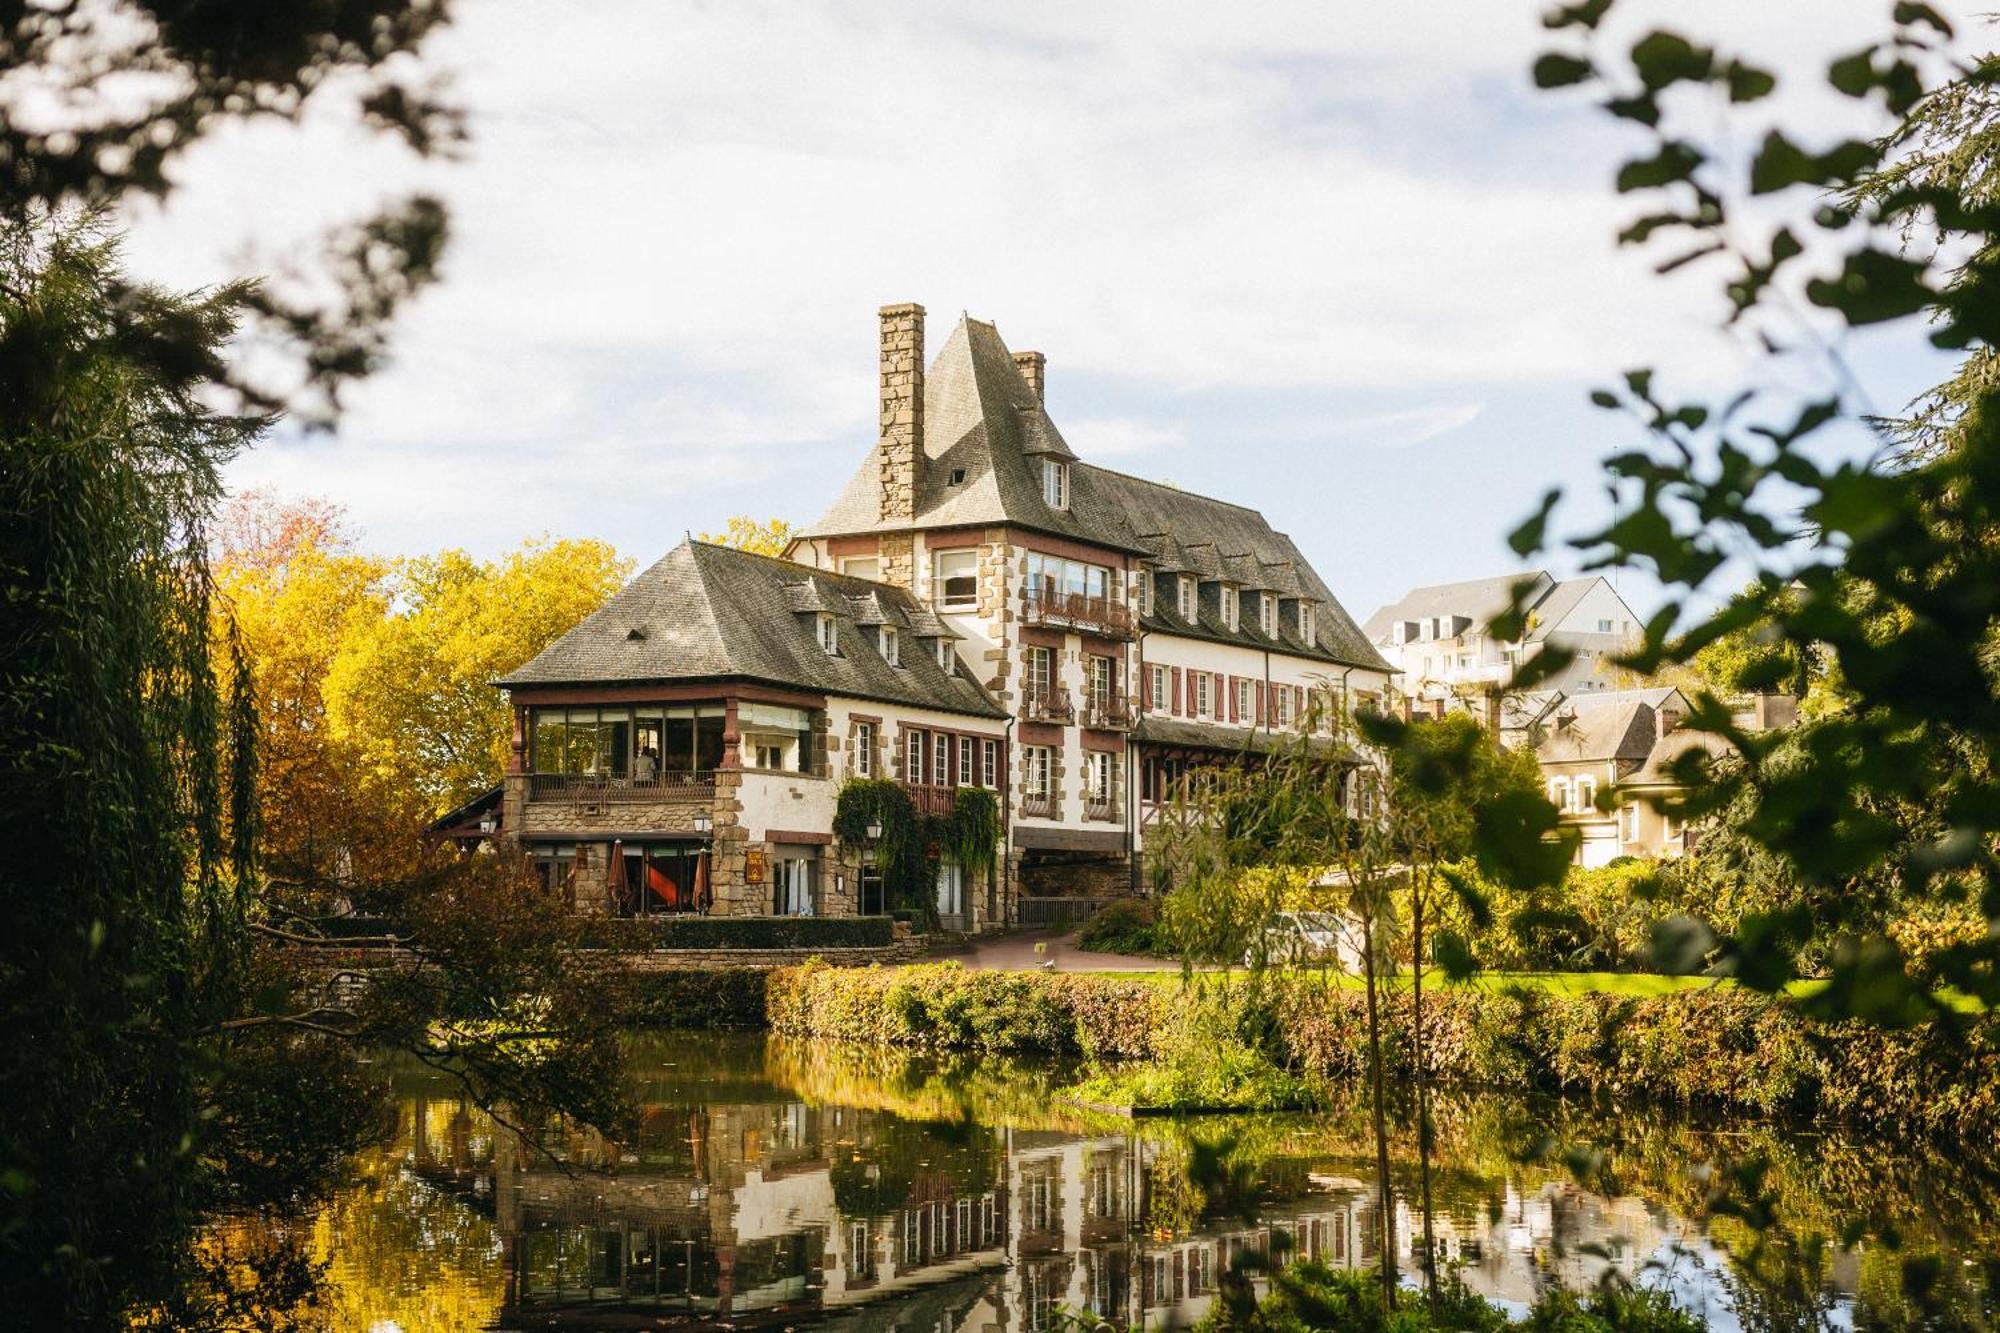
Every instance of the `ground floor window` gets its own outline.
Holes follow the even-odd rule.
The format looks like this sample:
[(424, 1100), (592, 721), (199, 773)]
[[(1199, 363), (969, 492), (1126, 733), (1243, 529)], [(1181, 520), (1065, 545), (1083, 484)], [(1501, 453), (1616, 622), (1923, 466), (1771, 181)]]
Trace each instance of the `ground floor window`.
[(780, 854), (772, 860), (773, 908), (774, 914), (788, 916), (811, 916), (817, 913), (817, 861), (812, 856), (800, 854)]
[(537, 872), (546, 888), (553, 892), (563, 889), (569, 882), (577, 864), (577, 849), (574, 845), (552, 846), (544, 845), (533, 848), (531, 854)]
[(624, 845), (622, 887), (614, 880), (614, 906), (621, 915), (638, 916), (705, 911), (709, 904), (708, 862), (707, 847), (697, 844)]

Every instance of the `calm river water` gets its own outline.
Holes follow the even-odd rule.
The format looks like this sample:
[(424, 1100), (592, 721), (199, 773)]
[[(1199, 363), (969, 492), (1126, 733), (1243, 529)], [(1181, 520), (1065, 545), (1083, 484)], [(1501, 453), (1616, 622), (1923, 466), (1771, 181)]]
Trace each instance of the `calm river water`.
[[(642, 1038), (632, 1052), (645, 1117), (634, 1142), (616, 1145), (579, 1133), (560, 1147), (561, 1163), (529, 1154), (444, 1082), (417, 1071), (393, 1075), (399, 1119), (394, 1141), (360, 1159), (353, 1183), (300, 1226), (328, 1272), (328, 1322), (355, 1330), (618, 1328), (730, 1323), (949, 1333), (1037, 1333), (1061, 1307), (1091, 1310), (1127, 1327), (1176, 1328), (1201, 1317), (1223, 1269), (1240, 1253), (1301, 1252), (1337, 1266), (1373, 1264), (1375, 1227), (1365, 1121), (1359, 1113), (1130, 1125), (1064, 1109), (1051, 1094), (1060, 1075), (752, 1037)], [(1436, 1195), (1440, 1243), (1473, 1290), (1518, 1308), (1551, 1283), (1584, 1287), (1609, 1273), (1660, 1286), (1721, 1329), (1855, 1328), (1905, 1323), (1905, 1283), (1927, 1281), (1989, 1311), (2000, 1232), (1986, 1166), (1740, 1124), (1712, 1128), (1625, 1110), (1482, 1097), (1442, 1104)], [(1781, 1238), (1763, 1245), (1734, 1217), (1703, 1217), (1710, 1185), (1694, 1167), (1705, 1160), (1765, 1163), (1755, 1185), (1800, 1237), (1863, 1216), (1899, 1239), (1817, 1254)], [(1242, 1201), (1203, 1200), (1183, 1168), (1196, 1137), (1222, 1144)], [(1406, 1267), (1418, 1228), (1408, 1130), (1397, 1145), (1397, 1232)]]

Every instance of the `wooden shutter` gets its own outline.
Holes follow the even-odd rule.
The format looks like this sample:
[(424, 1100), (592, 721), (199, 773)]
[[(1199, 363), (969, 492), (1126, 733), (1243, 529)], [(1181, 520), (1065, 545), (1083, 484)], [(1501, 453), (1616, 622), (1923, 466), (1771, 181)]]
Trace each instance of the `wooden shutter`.
[(1156, 705), (1153, 696), (1151, 665), (1142, 662), (1140, 666), (1140, 677), (1142, 700), (1142, 707), (1149, 710)]
[(1234, 723), (1239, 721), (1239, 714), (1236, 685), (1237, 678), (1230, 676), (1228, 680), (1227, 688), (1228, 696), (1228, 717), (1230, 722)]
[(1173, 715), (1180, 715), (1183, 711), (1182, 678), (1183, 674), (1181, 668), (1175, 666), (1171, 671), (1171, 688), (1170, 711)]
[(1267, 715), (1266, 684), (1260, 680), (1255, 686), (1255, 705), (1256, 713), (1254, 721), (1259, 725), (1264, 725)]

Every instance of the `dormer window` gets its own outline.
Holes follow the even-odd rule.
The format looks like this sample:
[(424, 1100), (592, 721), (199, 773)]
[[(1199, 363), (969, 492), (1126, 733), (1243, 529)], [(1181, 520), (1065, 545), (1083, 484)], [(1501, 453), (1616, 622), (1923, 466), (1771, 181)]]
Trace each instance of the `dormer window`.
[(1308, 644), (1316, 643), (1316, 618), (1314, 609), (1310, 602), (1301, 600), (1298, 607), (1298, 629), (1300, 637)]
[(1191, 575), (1181, 575), (1178, 580), (1178, 610), (1181, 619), (1190, 623), (1196, 621), (1198, 602), (1198, 579)]
[(1069, 503), (1069, 471), (1067, 462), (1055, 459), (1045, 459), (1043, 463), (1043, 482), (1045, 503), (1052, 509), (1067, 510)]
[(1239, 628), (1239, 602), (1237, 589), (1230, 584), (1222, 584), (1220, 590), (1220, 598), (1222, 618), (1227, 628), (1233, 632)]
[(878, 628), (878, 642), (881, 655), (885, 662), (892, 666), (901, 666), (899, 631), (894, 627), (885, 625)]
[(1276, 594), (1264, 593), (1259, 597), (1259, 616), (1260, 626), (1264, 635), (1271, 638), (1277, 638), (1279, 617), (1278, 600)]
[(837, 628), (835, 617), (828, 613), (819, 613), (817, 617), (817, 628), (818, 640), (823, 650), (830, 656), (839, 656)]
[(948, 677), (953, 676), (956, 662), (955, 653), (949, 640), (940, 638), (936, 644), (936, 655), (939, 668)]

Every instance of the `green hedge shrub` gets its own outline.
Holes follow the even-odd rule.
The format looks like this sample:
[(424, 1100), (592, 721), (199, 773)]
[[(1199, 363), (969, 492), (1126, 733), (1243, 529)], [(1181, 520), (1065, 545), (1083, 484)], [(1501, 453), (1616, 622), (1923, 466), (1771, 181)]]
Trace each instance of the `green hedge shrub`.
[[(1730, 986), (1635, 999), (1604, 995), (1564, 996), (1524, 987), (1503, 991), (1454, 987), (1425, 992), (1425, 1063), (1441, 1085), (1584, 1092), (1755, 1112), (1835, 1119), (1872, 1128), (2000, 1147), (2000, 1019), (1982, 1018), (1954, 1037), (1932, 1028), (1894, 1032), (1852, 1023), (1811, 1025), (1786, 1004)], [(766, 1019), (778, 1033), (934, 1049), (1124, 1060), (1170, 1058), (1171, 1015), (1188, 1000), (1177, 986), (1080, 974), (975, 972), (950, 962), (919, 967), (842, 969), (815, 963), (772, 971), (767, 990)], [(1338, 1083), (1362, 1080), (1367, 1070), (1365, 998), (1358, 989), (1287, 977), (1266, 982), (1261, 1000), (1282, 1062), (1296, 1073)], [(1393, 1078), (1407, 1078), (1413, 1058), (1411, 995), (1399, 986), (1383, 1002), (1385, 1049)]]
[(1151, 908), (1145, 903), (1134, 900), (1116, 900), (1099, 909), (1082, 928), (1078, 936), (1078, 947), (1088, 951), (1141, 956), (1151, 956), (1159, 952), (1159, 940)]
[(630, 972), (622, 986), (620, 1021), (634, 1026), (684, 1030), (753, 1029), (765, 1025), (767, 970), (755, 968), (699, 969)]
[(639, 919), (605, 919), (588, 922), (584, 928), (586, 942), (598, 947), (636, 949), (795, 949), (885, 947), (893, 942), (893, 923), (889, 917), (789, 917), (664, 916)]

